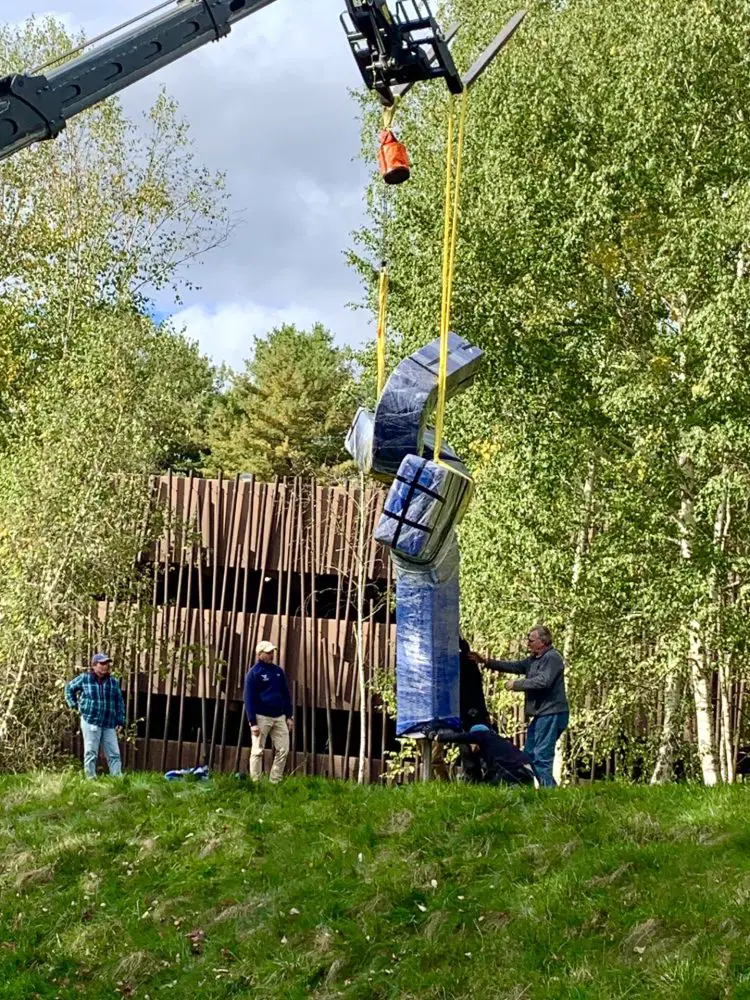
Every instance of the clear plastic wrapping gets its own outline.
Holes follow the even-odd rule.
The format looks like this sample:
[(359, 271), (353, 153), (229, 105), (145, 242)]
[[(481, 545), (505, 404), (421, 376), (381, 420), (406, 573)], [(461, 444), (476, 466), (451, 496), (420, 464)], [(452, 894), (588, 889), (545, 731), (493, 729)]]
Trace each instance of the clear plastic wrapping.
[(439, 561), (431, 568), (418, 567), (394, 555), (396, 573), (397, 627), (396, 687), (397, 693), (397, 736), (421, 732), (437, 724), (459, 729), (459, 557), (456, 537), (453, 532), (444, 548)]
[(386, 499), (383, 511), (375, 530), (375, 539), (407, 559), (423, 564), (429, 563), (437, 557), (450, 531), (458, 525), (470, 500), (472, 485), (471, 478), (455, 469), (415, 455), (408, 455), (403, 461)]

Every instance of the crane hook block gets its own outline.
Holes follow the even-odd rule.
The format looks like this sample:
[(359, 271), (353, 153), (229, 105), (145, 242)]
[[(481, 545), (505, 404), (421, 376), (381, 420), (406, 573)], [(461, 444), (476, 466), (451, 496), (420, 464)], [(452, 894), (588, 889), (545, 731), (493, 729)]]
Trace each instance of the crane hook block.
[(403, 183), (410, 178), (410, 162), (408, 152), (405, 145), (397, 139), (390, 129), (380, 132), (380, 144), (378, 154), (378, 163), (381, 174), (386, 184), (397, 185)]

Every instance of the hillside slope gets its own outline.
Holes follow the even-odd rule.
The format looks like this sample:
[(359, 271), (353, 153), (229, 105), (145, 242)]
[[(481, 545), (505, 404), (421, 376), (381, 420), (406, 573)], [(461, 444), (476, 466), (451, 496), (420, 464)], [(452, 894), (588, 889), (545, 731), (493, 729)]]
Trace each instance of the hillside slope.
[(76, 774), (0, 778), (0, 997), (10, 1000), (89, 997), (318, 998), (445, 1000), (460, 998), (523, 1000), (750, 997), (750, 834), (747, 789), (593, 787), (544, 793), (435, 784), (391, 789), (292, 778), (279, 787), (253, 786), (227, 778), (174, 785), (157, 776), (134, 775), (87, 784)]

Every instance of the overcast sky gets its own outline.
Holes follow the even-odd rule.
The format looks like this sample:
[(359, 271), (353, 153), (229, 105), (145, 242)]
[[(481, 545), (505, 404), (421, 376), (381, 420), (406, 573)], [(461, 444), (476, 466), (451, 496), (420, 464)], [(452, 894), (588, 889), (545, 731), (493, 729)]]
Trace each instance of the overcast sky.
[[(225, 361), (238, 369), (249, 353), (253, 337), (286, 320), (305, 326), (319, 320), (331, 329), (340, 343), (359, 343), (373, 333), (369, 313), (347, 309), (347, 303), (361, 300), (361, 288), (343, 256), (352, 232), (363, 220), (367, 167), (358, 159), (359, 127), (349, 89), (359, 85), (360, 78), (338, 19), (344, 0), (280, 0), (237, 24), (226, 39), (203, 47), (121, 93), (122, 104), (135, 121), (164, 85), (189, 119), (197, 157), (209, 168), (226, 172), (232, 210), (240, 219), (227, 245), (211, 252), (193, 274), (202, 289), (188, 294), (179, 312), (170, 300), (157, 300), (157, 308), (172, 314), (217, 362)], [(155, 0), (57, 0), (57, 6), (35, 0), (0, 0), (0, 13), (12, 10), (13, 22), (33, 14), (55, 14), (72, 29), (84, 29), (88, 37), (154, 5)]]

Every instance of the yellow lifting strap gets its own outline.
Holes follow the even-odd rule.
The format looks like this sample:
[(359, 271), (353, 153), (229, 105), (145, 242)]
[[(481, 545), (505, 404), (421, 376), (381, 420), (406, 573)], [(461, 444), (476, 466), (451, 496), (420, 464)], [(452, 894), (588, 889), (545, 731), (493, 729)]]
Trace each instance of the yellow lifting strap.
[(438, 380), (438, 394), (435, 416), (435, 435), (434, 458), (438, 463), (442, 442), (446, 401), (448, 345), (448, 336), (450, 329), (451, 307), (459, 217), (460, 187), (468, 92), (465, 88), (461, 96), (458, 133), (455, 154), (455, 175), (453, 166), (454, 154), (454, 113), (452, 103), (449, 109), (446, 148), (446, 165), (442, 273), (442, 292), (440, 326), (440, 350)]
[[(378, 294), (378, 312), (376, 342), (377, 374), (377, 398), (379, 399), (385, 385), (387, 352), (387, 312), (389, 279), (387, 262), (384, 245), (384, 250), (379, 277)], [(383, 128), (388, 130), (391, 126), (399, 103), (397, 99), (390, 108), (383, 108)], [(387, 226), (387, 219), (384, 211), (383, 227)]]
[(383, 260), (379, 277), (378, 300), (378, 314), (376, 344), (377, 368), (377, 398), (379, 399), (385, 385), (386, 363), (387, 311), (388, 283), (388, 276), (387, 263)]

